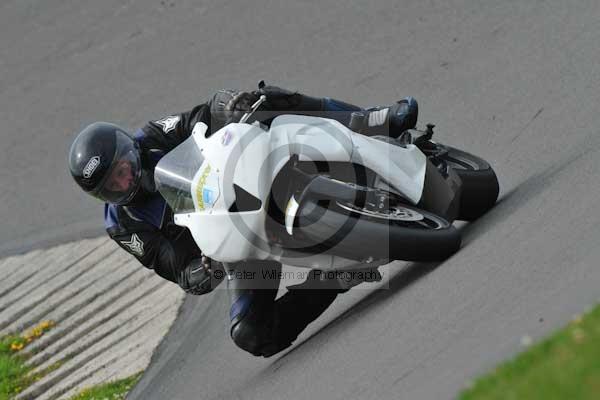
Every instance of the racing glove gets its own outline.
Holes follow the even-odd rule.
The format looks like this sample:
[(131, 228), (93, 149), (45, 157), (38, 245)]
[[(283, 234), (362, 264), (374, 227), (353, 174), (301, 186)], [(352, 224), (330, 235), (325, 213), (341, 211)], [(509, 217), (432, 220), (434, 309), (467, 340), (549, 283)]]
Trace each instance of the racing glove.
[(239, 121), (244, 114), (250, 110), (252, 106), (259, 98), (258, 92), (242, 92), (230, 89), (222, 89), (215, 94), (211, 102), (211, 114), (226, 123), (235, 122)]
[(195, 295), (202, 295), (210, 292), (215, 288), (223, 281), (225, 274), (222, 264), (214, 261), (204, 255), (201, 258), (192, 260), (184, 269), (180, 271), (177, 277), (178, 285), (187, 293)]

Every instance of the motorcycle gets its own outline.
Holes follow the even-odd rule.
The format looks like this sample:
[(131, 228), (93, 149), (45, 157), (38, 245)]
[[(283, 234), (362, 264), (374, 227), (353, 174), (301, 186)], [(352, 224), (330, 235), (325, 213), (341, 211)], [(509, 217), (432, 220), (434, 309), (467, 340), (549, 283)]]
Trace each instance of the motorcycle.
[(396, 139), (385, 136), (364, 136), (333, 119), (304, 115), (278, 115), (267, 123), (258, 119), (251, 123), (247, 122), (266, 99), (262, 96), (238, 122), (226, 125), (213, 134), (209, 134), (207, 125), (199, 122), (195, 125), (191, 136), (162, 158), (155, 168), (155, 181), (159, 191), (173, 210), (175, 223), (188, 228), (198, 246), (208, 257), (221, 262), (236, 262), (248, 260), (274, 260), (289, 265), (327, 270), (345, 270), (382, 265), (394, 260), (421, 261), (438, 261), (447, 258), (461, 248), (460, 232), (451, 224), (456, 220), (474, 220), (495, 205), (499, 191), (498, 178), (489, 163), (479, 157), (432, 140), (434, 126), (429, 124), (425, 130), (408, 130)]

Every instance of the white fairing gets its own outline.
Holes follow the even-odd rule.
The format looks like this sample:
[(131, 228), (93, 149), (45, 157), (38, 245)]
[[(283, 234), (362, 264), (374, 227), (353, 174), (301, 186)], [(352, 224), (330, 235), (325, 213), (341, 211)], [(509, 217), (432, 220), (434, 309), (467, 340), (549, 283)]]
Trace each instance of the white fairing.
[(362, 165), (378, 173), (389, 185), (415, 204), (419, 202), (422, 195), (426, 164), (426, 157), (415, 145), (409, 145), (405, 148), (398, 146), (390, 145), (385, 142), (352, 132), (352, 138), (354, 149), (351, 161), (357, 164)]
[[(274, 259), (294, 265), (312, 267), (322, 263), (321, 268), (331, 268), (342, 265), (348, 266), (357, 262), (325, 255), (312, 257), (303, 260), (295, 257), (290, 260), (268, 244), (265, 230), (266, 212), (265, 208), (272, 183), (279, 172), (292, 155), (297, 154), (301, 160), (355, 162), (373, 170), (394, 189), (416, 204), (421, 199), (427, 158), (414, 146), (410, 145), (406, 148), (391, 145), (356, 133), (334, 120), (307, 116), (285, 115), (274, 119), (268, 132), (256, 125), (242, 124), (229, 124), (209, 137), (205, 137), (206, 125), (198, 122), (192, 134), (205, 159), (193, 180), (192, 189), (195, 212), (175, 215), (175, 223), (189, 228), (197, 244), (207, 256), (222, 262), (234, 262), (250, 259)], [(258, 210), (239, 212), (228, 212), (235, 200), (234, 183), (260, 200), (262, 204)]]

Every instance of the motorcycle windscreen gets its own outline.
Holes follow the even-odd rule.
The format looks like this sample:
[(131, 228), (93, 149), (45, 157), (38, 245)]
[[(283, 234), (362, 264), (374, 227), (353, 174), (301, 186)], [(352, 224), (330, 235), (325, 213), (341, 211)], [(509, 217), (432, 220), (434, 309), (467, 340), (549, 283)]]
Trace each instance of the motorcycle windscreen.
[(168, 153), (161, 159), (155, 168), (154, 177), (157, 188), (160, 193), (172, 209), (174, 213), (187, 213), (194, 212), (195, 208), (192, 193), (192, 183), (196, 174), (202, 165), (204, 158), (193, 137), (191, 136)]

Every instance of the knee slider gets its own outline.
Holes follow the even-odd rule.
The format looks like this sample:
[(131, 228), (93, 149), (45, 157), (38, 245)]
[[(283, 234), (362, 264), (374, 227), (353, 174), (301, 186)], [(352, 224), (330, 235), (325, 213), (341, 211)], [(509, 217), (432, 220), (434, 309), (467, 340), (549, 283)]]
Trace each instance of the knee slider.
[(237, 346), (243, 350), (248, 352), (256, 356), (261, 356), (268, 357), (290, 346), (291, 342), (282, 343), (276, 342), (272, 336), (271, 330), (268, 324), (260, 323), (255, 324), (243, 319), (231, 327), (231, 335), (232, 339)]
[(242, 319), (234, 325), (232, 327), (230, 333), (232, 339), (238, 347), (256, 356), (260, 356), (263, 345), (263, 340), (256, 326), (250, 324)]
[(272, 339), (271, 330), (266, 324), (254, 324), (242, 319), (231, 327), (231, 338), (238, 347), (256, 356), (261, 356), (268, 357), (281, 351), (291, 345), (292, 341), (279, 342)]

